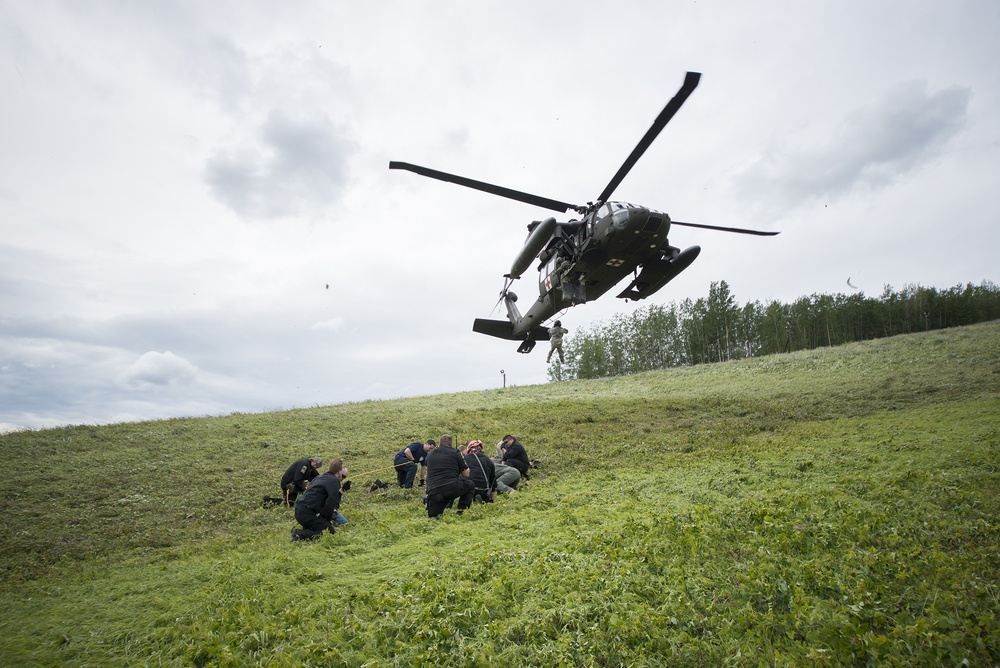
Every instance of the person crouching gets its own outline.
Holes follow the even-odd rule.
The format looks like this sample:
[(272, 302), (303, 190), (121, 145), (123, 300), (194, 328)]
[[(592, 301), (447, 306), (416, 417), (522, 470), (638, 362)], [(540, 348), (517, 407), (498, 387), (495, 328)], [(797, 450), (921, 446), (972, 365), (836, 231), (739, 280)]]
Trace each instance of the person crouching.
[(302, 528), (292, 530), (292, 540), (310, 540), (316, 538), (325, 530), (335, 534), (334, 524), (335, 518), (339, 517), (339, 510), (341, 499), (341, 481), (347, 474), (347, 468), (339, 458), (330, 462), (328, 471), (316, 477), (295, 502), (295, 518)]
[(457, 513), (460, 514), (471, 505), (476, 485), (470, 478), (470, 470), (461, 453), (452, 446), (452, 436), (442, 435), (438, 447), (429, 453), (427, 460), (427, 475), (426, 480), (427, 494), (424, 499), (429, 518), (438, 518), (446, 508), (453, 506), (454, 499), (458, 499)]
[(481, 441), (473, 440), (466, 446), (460, 449), (470, 470), (470, 477), (475, 484), (474, 499), (478, 502), (493, 502), (496, 488), (496, 464), (483, 453), (483, 447)]

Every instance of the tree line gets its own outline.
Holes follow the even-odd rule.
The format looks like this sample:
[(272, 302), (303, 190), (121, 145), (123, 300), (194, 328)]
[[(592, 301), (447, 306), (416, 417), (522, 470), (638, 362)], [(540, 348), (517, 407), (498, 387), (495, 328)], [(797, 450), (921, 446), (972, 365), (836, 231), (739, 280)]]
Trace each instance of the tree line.
[(880, 297), (866, 297), (864, 293), (802, 296), (790, 304), (754, 301), (740, 307), (725, 281), (711, 283), (707, 297), (640, 308), (630, 314), (623, 314), (568, 337), (564, 343), (565, 363), (554, 363), (548, 370), (549, 380), (586, 379), (630, 374), (650, 370), (731, 360), (847, 343), (896, 335), (972, 324), (1000, 318), (1000, 288), (989, 280), (977, 285), (970, 283), (942, 290), (910, 284), (898, 291), (887, 285)]

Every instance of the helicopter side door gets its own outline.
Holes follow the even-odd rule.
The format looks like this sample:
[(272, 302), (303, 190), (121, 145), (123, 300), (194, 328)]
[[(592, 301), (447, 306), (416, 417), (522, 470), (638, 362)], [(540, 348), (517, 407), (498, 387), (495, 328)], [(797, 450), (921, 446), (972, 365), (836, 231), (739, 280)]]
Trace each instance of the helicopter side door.
[(559, 254), (553, 254), (546, 262), (539, 273), (539, 293), (543, 298), (560, 285), (561, 281), (558, 271), (563, 260)]

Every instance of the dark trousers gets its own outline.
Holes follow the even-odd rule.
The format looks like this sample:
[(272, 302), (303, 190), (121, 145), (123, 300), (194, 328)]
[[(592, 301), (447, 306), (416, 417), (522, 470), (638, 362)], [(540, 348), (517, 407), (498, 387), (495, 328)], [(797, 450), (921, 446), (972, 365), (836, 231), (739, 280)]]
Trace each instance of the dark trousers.
[(295, 507), (295, 518), (303, 528), (298, 533), (299, 537), (306, 540), (314, 538), (320, 535), (324, 530), (328, 530), (331, 534), (335, 533), (334, 525), (332, 521), (324, 518), (309, 510)]
[(428, 518), (436, 517), (453, 504), (454, 500), (458, 498), (458, 510), (463, 510), (471, 506), (475, 489), (475, 484), (470, 478), (459, 477), (457, 481), (448, 485), (437, 488), (432, 492), (428, 489), (427, 504)]
[(404, 455), (397, 454), (394, 460), (397, 476), (397, 481), (400, 487), (407, 488), (412, 488), (417, 473), (418, 465), (412, 462)]

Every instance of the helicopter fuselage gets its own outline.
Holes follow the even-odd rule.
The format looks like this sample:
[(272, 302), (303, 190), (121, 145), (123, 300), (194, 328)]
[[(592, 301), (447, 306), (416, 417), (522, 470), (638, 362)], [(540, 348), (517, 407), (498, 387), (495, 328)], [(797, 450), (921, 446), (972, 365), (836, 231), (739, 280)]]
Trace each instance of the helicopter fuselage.
[[(667, 214), (644, 207), (621, 202), (608, 202), (587, 213), (582, 219), (556, 224), (554, 233), (538, 255), (538, 298), (523, 315), (518, 311), (516, 295), (507, 291), (504, 296), (508, 312), (509, 329), (492, 328), (488, 333), (497, 336), (503, 331), (503, 338), (520, 339), (548, 339), (538, 331), (543, 323), (560, 311), (598, 298), (648, 262), (668, 264), (681, 253), (666, 242), (671, 222)], [(633, 290), (631, 294), (618, 295), (623, 298), (643, 299), (656, 290)], [(529, 224), (529, 239), (540, 222)], [(656, 289), (666, 284), (666, 279)]]

